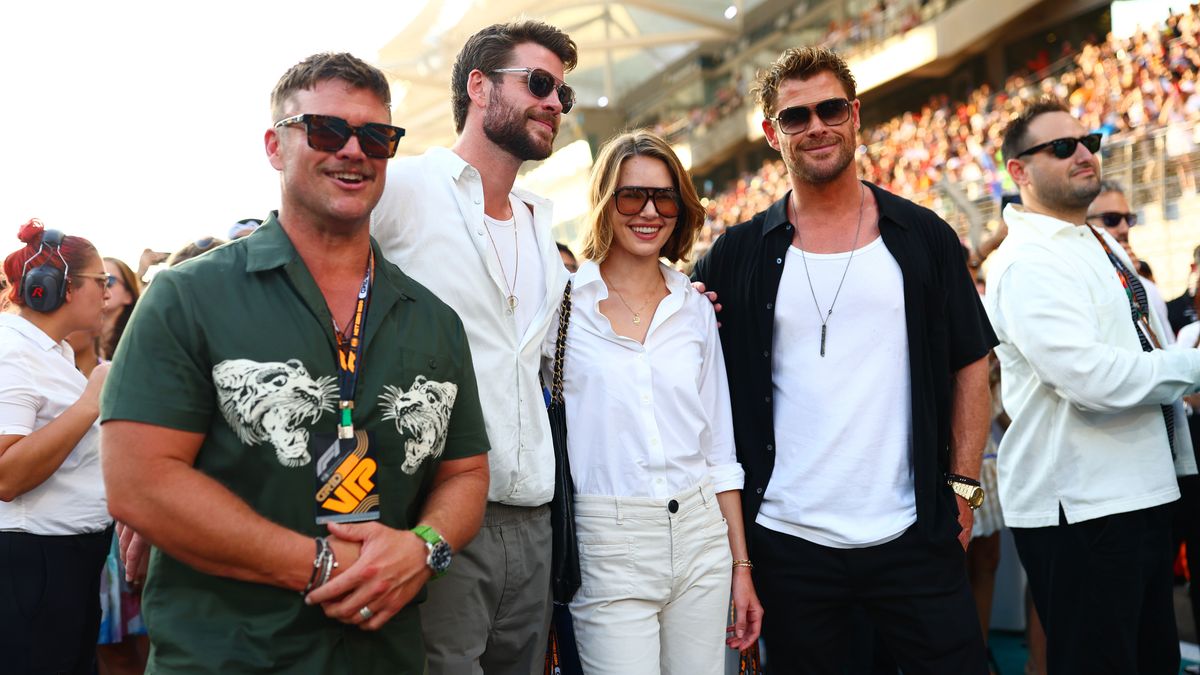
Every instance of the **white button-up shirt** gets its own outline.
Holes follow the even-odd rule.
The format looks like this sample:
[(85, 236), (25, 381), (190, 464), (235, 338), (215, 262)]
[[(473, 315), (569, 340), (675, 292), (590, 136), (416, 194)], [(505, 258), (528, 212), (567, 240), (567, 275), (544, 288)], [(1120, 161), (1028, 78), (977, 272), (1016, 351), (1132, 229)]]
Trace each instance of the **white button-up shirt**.
[[(1012, 421), (998, 449), (998, 484), (1006, 524), (1013, 527), (1057, 526), (1060, 503), (1069, 524), (1160, 505), (1179, 498), (1176, 473), (1195, 473), (1192, 448), (1179, 397), (1195, 391), (1200, 380), (1200, 350), (1165, 350), (1143, 351), (1133, 325), (1128, 297), (1109, 259), (1087, 225), (1079, 226), (1010, 205), (1003, 214), (1010, 233), (990, 262), (985, 306), (1000, 342), (996, 349), (1002, 368), (1002, 401)], [(1161, 405), (1175, 405), (1175, 461), (1170, 452)], [(1106, 233), (1099, 232), (1116, 255), (1132, 270), (1122, 247)], [(1159, 337), (1169, 331), (1151, 311), (1150, 324)]]
[[(727, 379), (712, 303), (692, 289), (686, 276), (664, 265), (660, 265), (669, 293), (656, 310), (643, 343), (616, 334), (598, 306), (609, 294), (596, 263), (586, 260), (575, 275), (564, 369), (564, 395), (572, 476), (577, 494), (665, 499), (709, 478), (716, 492), (741, 489), (745, 475), (735, 456)], [(557, 330), (551, 333), (543, 349), (548, 360), (553, 358)]]
[(390, 161), (384, 195), (372, 215), (372, 232), (387, 258), (449, 305), (462, 318), (470, 345), (487, 432), (491, 446), (489, 500), (517, 506), (537, 506), (550, 502), (554, 486), (554, 456), (545, 406), (538, 375), (542, 342), (559, 305), (568, 276), (551, 234), (551, 202), (516, 187), (511, 194), (532, 208), (545, 280), (545, 296), (528, 328), (518, 335), (516, 318), (505, 303), (508, 292), (485, 230), (482, 182), (478, 171), (448, 148), (434, 148), (419, 156)]
[[(77, 402), (88, 381), (75, 367), (73, 350), (65, 341), (57, 343), (29, 321), (15, 314), (0, 314), (0, 435), (28, 435), (48, 424)], [(9, 502), (0, 502), (0, 530), (46, 535), (67, 535), (100, 532), (110, 525), (100, 463), (98, 425), (94, 423), (58, 468), (40, 485)]]

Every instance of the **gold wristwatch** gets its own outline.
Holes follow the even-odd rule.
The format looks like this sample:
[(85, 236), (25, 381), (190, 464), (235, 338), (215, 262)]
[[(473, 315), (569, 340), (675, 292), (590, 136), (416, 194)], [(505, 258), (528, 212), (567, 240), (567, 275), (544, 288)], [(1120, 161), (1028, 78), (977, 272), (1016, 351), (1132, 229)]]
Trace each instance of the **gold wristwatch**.
[(978, 481), (970, 478), (954, 474), (947, 474), (946, 479), (947, 483), (957, 495), (962, 497), (967, 501), (969, 506), (972, 510), (976, 510), (984, 503), (985, 497), (985, 492)]

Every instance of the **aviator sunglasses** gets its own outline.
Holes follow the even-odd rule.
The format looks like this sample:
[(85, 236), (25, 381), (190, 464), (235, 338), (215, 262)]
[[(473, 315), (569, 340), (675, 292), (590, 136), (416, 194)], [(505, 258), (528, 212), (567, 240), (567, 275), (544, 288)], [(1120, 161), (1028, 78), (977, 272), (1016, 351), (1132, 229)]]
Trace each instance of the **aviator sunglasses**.
[(1073, 155), (1078, 144), (1082, 144), (1088, 151), (1094, 154), (1098, 152), (1101, 145), (1102, 137), (1101, 133), (1092, 133), (1077, 138), (1069, 137), (1056, 139), (1033, 146), (1017, 154), (1014, 159), (1039, 152), (1044, 149), (1049, 148), (1057, 159), (1067, 159)]
[(1111, 228), (1118, 226), (1123, 219), (1131, 228), (1137, 225), (1138, 218), (1136, 213), (1108, 212), (1102, 212), (1087, 216), (1086, 220), (1090, 221), (1095, 220), (1100, 220), (1104, 227)]
[(786, 134), (791, 135), (804, 132), (809, 126), (814, 115), (826, 126), (837, 126), (849, 120), (851, 106), (849, 100), (844, 98), (831, 98), (809, 106), (802, 105), (789, 107), (782, 110), (775, 116), (767, 119), (778, 123), (780, 131)]
[(654, 208), (659, 215), (665, 218), (678, 217), (680, 206), (677, 191), (673, 188), (657, 188), (634, 186), (626, 186), (617, 189), (614, 194), (614, 204), (618, 213), (628, 216), (638, 215), (644, 208), (648, 201), (653, 200)]
[(559, 80), (547, 71), (539, 68), (502, 68), (491, 71), (495, 73), (522, 73), (527, 75), (527, 86), (530, 93), (540, 99), (549, 97), (552, 92), (557, 91), (563, 114), (569, 113), (575, 103), (575, 93), (570, 86)]
[(313, 149), (324, 152), (336, 152), (342, 149), (352, 136), (357, 136), (360, 148), (367, 157), (378, 159), (387, 159), (394, 156), (400, 140), (406, 133), (403, 128), (381, 123), (367, 123), (357, 127), (351, 125), (345, 120), (336, 116), (317, 114), (300, 114), (276, 122), (274, 128), (301, 124), (305, 124), (308, 146)]

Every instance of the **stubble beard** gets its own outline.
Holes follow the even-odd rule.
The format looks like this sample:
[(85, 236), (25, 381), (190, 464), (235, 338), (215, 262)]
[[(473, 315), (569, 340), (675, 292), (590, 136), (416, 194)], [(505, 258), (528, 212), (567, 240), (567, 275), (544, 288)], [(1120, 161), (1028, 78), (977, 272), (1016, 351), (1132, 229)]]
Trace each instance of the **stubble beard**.
[(827, 167), (817, 165), (803, 159), (803, 150), (798, 149), (789, 157), (784, 158), (786, 166), (790, 174), (802, 183), (816, 185), (823, 185), (831, 182), (843, 173), (854, 159), (854, 153), (846, 139), (840, 136), (835, 136), (838, 144), (835, 156), (836, 161)]
[(1047, 182), (1042, 187), (1040, 197), (1045, 204), (1057, 210), (1070, 211), (1087, 208), (1101, 191), (1101, 183), (1098, 172), (1093, 174), (1091, 180), (1083, 184), (1076, 183), (1068, 176), (1061, 181)]
[(527, 116), (506, 101), (499, 99), (487, 108), (483, 122), (483, 130), (488, 139), (520, 161), (538, 161), (546, 159), (552, 153), (553, 145), (541, 146), (532, 137), (526, 126)]

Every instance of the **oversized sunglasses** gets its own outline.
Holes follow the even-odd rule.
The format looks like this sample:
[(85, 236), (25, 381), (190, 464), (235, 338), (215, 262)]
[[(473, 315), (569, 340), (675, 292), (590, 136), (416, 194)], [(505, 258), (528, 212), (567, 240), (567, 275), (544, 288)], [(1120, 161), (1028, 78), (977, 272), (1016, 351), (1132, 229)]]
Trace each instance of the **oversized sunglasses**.
[(1033, 146), (1017, 154), (1015, 158), (1019, 158), (1036, 153), (1044, 149), (1049, 148), (1057, 159), (1067, 159), (1073, 155), (1078, 144), (1082, 144), (1088, 151), (1094, 154), (1098, 152), (1101, 145), (1102, 137), (1101, 133), (1092, 133), (1077, 138), (1069, 137), (1056, 139)]
[(664, 218), (669, 218), (678, 216), (680, 208), (678, 193), (674, 188), (657, 188), (634, 186), (625, 186), (617, 189), (614, 194), (614, 204), (617, 211), (622, 215), (631, 216), (639, 214), (644, 208), (648, 201), (652, 200), (657, 213)]
[(394, 156), (400, 140), (405, 134), (405, 129), (381, 123), (369, 123), (356, 127), (339, 117), (319, 114), (300, 114), (276, 122), (274, 128), (301, 124), (305, 125), (308, 145), (313, 149), (324, 152), (337, 152), (344, 147), (352, 136), (357, 136), (360, 148), (366, 156), (377, 159), (387, 159)]
[(1099, 219), (1105, 228), (1112, 228), (1118, 226), (1123, 219), (1131, 228), (1137, 225), (1138, 218), (1136, 213), (1108, 212), (1102, 212), (1087, 216), (1086, 220), (1090, 221)]
[(557, 91), (563, 114), (569, 113), (575, 102), (575, 94), (573, 89), (547, 71), (539, 68), (501, 68), (491, 71), (495, 73), (522, 73), (527, 75), (527, 86), (530, 93), (540, 99), (549, 97), (552, 92)]
[(781, 132), (790, 135), (804, 132), (809, 127), (814, 115), (826, 126), (836, 126), (844, 123), (849, 119), (851, 106), (850, 101), (844, 98), (831, 98), (808, 106), (804, 105), (788, 107), (780, 111), (776, 116), (768, 118), (778, 124)]
[(115, 284), (117, 280), (115, 276), (107, 273), (74, 273), (69, 275), (78, 278), (83, 278), (95, 280), (105, 288), (112, 288)]

